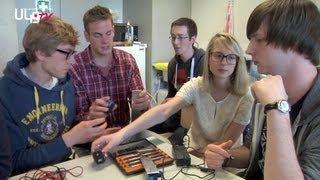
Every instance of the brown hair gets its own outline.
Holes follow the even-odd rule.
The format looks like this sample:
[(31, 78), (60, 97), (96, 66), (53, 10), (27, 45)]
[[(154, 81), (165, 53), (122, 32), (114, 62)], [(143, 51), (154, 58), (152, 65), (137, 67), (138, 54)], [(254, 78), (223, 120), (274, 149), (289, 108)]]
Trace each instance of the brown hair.
[(237, 63), (234, 71), (231, 76), (231, 85), (230, 92), (234, 94), (242, 96), (243, 95), (247, 93), (249, 89), (250, 81), (248, 73), (246, 67), (246, 63), (244, 57), (244, 53), (241, 47), (237, 41), (231, 34), (225, 33), (217, 33), (216, 35), (212, 37), (207, 47), (203, 66), (203, 85), (204, 91), (209, 92), (207, 93), (211, 94), (213, 90), (212, 83), (213, 85), (213, 74), (210, 70), (209, 63), (210, 58), (210, 54), (215, 47), (218, 46), (222, 46), (228, 49), (238, 56), (239, 56), (239, 59)]
[(192, 19), (188, 18), (180, 18), (171, 23), (171, 28), (172, 30), (173, 26), (186, 26), (187, 28), (187, 30), (188, 34), (190, 40), (191, 38), (191, 37), (195, 36), (196, 38), (197, 34), (197, 26), (196, 24)]
[(99, 5), (90, 9), (84, 14), (83, 21), (85, 31), (89, 33), (89, 31), (88, 27), (89, 23), (95, 22), (97, 21), (106, 20), (110, 19), (112, 24), (113, 24), (113, 20), (112, 15), (109, 9), (105, 7), (99, 6)]
[(47, 19), (42, 19), (37, 23), (33, 23), (28, 26), (25, 33), (23, 40), (23, 45), (28, 61), (32, 62), (36, 60), (35, 51), (41, 49), (48, 57), (55, 51), (57, 46), (62, 43), (71, 44), (69, 45), (76, 46), (78, 43), (78, 34), (71, 25), (61, 20), (60, 18), (54, 16)]
[(311, 0), (266, 0), (255, 8), (249, 18), (247, 25), (247, 35), (248, 39), (257, 31), (262, 24), (266, 26), (266, 41), (285, 50), (291, 49), (298, 53), (303, 55), (315, 65), (319, 65), (320, 49), (320, 43), (319, 39), (320, 35), (320, 15), (317, 7)]

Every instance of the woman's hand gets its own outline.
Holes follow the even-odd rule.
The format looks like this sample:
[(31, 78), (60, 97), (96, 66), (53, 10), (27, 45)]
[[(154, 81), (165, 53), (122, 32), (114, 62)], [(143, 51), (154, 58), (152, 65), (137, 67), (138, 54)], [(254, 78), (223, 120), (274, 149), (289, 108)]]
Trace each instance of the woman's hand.
[(91, 147), (91, 151), (93, 152), (97, 150), (97, 149), (101, 149), (102, 151), (102, 152), (106, 153), (106, 152), (110, 151), (110, 149), (119, 145), (123, 140), (123, 136), (122, 131), (119, 131), (115, 133), (102, 136), (94, 141), (93, 142)]

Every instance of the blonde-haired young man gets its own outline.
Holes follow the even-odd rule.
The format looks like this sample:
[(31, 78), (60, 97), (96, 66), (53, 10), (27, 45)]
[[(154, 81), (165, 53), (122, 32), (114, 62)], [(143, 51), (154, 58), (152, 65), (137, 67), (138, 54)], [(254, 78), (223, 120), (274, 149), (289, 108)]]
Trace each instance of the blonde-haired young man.
[[(107, 126), (103, 118), (94, 120), (80, 122), (76, 126), (75, 119), (74, 90), (68, 73), (70, 56), (74, 53), (74, 49), (78, 41), (78, 35), (71, 25), (64, 22), (55, 16), (48, 19), (43, 19), (38, 23), (30, 24), (26, 29), (23, 41), (25, 52), (17, 55), (13, 60), (9, 62), (4, 71), (4, 75), (0, 81), (0, 111), (3, 116), (4, 121), (6, 122), (11, 141), (12, 171), (12, 175), (43, 166), (60, 162), (67, 159), (71, 152), (71, 147), (76, 144), (87, 142), (102, 134)], [(97, 127), (93, 126), (104, 123)]]

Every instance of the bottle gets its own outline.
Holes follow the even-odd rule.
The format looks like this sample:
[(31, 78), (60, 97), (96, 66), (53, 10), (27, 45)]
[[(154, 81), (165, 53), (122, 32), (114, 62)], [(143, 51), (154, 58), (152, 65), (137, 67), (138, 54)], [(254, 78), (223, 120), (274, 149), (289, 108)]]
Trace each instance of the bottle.
[(132, 46), (133, 42), (133, 26), (129, 23), (131, 22), (127, 22), (126, 28), (125, 39), (126, 42), (125, 43), (126, 46)]

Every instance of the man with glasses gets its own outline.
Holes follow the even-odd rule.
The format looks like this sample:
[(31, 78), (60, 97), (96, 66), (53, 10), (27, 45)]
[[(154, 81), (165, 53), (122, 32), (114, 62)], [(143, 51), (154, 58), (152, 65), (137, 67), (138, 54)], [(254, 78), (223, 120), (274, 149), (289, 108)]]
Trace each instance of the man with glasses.
[[(150, 99), (147, 93), (144, 89), (143, 85), (137, 65), (132, 55), (121, 50), (115, 49), (113, 41), (115, 33), (112, 15), (107, 7), (95, 6), (87, 11), (84, 15), (83, 20), (85, 32), (84, 33), (86, 40), (90, 43), (88, 47), (73, 57), (75, 62), (71, 67), (71, 74), (76, 92), (76, 114), (78, 119), (105, 118), (111, 131), (116, 130), (128, 124), (131, 120), (130, 109), (130, 104), (133, 111), (142, 111), (150, 108)], [(111, 100), (116, 104), (116, 108), (108, 108), (106, 102)], [(132, 90), (138, 90), (137, 96), (132, 97)], [(129, 103), (131, 99), (132, 104)]]
[[(171, 23), (170, 39), (175, 52), (175, 56), (170, 60), (168, 67), (168, 93), (163, 103), (167, 102), (169, 100), (174, 97), (180, 88), (184, 83), (188, 81), (192, 78), (202, 75), (202, 66), (205, 53), (204, 49), (199, 49), (194, 46), (196, 42), (197, 34), (197, 28), (196, 24), (192, 19), (186, 18), (180, 18)], [(181, 110), (177, 113), (176, 113), (163, 123), (155, 126), (151, 130), (159, 133), (172, 132), (176, 131), (177, 134), (186, 134), (186, 129), (182, 128), (180, 124), (180, 118)], [(171, 139), (175, 139), (173, 136)]]
[[(255, 82), (252, 86), (253, 93), (260, 104), (256, 104), (247, 144), (237, 149), (229, 149), (220, 145), (210, 145), (205, 153), (207, 164), (210, 168), (220, 168), (225, 160), (227, 166), (247, 168), (246, 179), (280, 179), (284, 180), (303, 179), (320, 179), (320, 143), (319, 139), (320, 131), (320, 79), (318, 66), (320, 58), (320, 13), (318, 8), (311, 0), (266, 0), (257, 6), (250, 15), (247, 25), (247, 36), (250, 41), (246, 52), (252, 56), (253, 61), (257, 66), (260, 73), (269, 74), (264, 78)], [(229, 161), (230, 156), (236, 157)]]
[(11, 141), (7, 146), (11, 147), (12, 171), (12, 175), (43, 166), (60, 162), (67, 159), (71, 153), (71, 147), (76, 144), (86, 143), (103, 134), (107, 125), (102, 118), (78, 123), (75, 127), (75, 103), (73, 86), (69, 75), (68, 74), (70, 56), (74, 53), (74, 49), (78, 41), (78, 35), (71, 25), (67, 24), (57, 17), (51, 17), (46, 19), (42, 19), (39, 23), (32, 23), (27, 28), (23, 40), (23, 44), (25, 52), (17, 55), (13, 60), (9, 62), (4, 71), (4, 75), (0, 81), (0, 115), (0, 121), (5, 121)]

